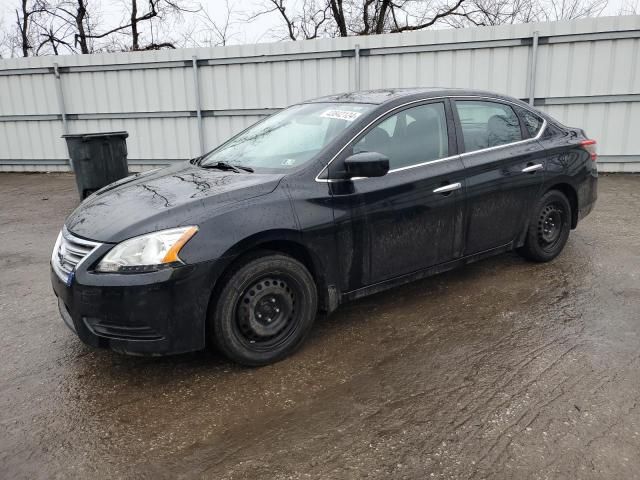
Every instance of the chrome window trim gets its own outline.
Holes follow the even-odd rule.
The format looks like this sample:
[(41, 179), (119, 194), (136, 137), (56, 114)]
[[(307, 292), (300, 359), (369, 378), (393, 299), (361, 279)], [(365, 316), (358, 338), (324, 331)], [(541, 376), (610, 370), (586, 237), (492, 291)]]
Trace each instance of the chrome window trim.
[(387, 173), (393, 173), (406, 170), (420, 167), (425, 165), (437, 163), (454, 159), (458, 159), (462, 156), (458, 154), (458, 155), (444, 157), (439, 159), (431, 160), (407, 166), (395, 168), (396, 169), (390, 169)]
[(486, 96), (470, 95), (462, 95), (460, 96), (449, 96), (431, 97), (415, 100), (402, 104), (384, 112), (371, 121), (356, 133), (330, 160), (318, 173), (315, 178), (315, 181), (321, 183), (333, 183), (347, 181), (363, 180), (370, 177), (356, 177), (349, 179), (320, 179), (319, 177), (340, 154), (361, 134), (372, 125), (383, 117), (392, 112), (417, 103), (449, 99), (454, 100), (459, 99), (486, 100), (513, 105), (517, 107), (522, 108), (543, 119), (543, 124), (536, 136), (530, 138), (492, 147), (461, 153), (455, 155), (389, 170), (388, 174), (420, 167), (431, 164), (454, 159), (459, 159), (463, 157), (480, 153), (499, 149), (540, 139), (547, 126), (547, 120), (529, 109), (512, 101), (500, 98)]

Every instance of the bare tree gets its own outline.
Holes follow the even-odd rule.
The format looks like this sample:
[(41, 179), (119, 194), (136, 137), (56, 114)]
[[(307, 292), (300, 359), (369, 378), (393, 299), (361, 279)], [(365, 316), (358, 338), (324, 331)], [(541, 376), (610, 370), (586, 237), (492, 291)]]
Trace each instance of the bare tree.
[[(286, 0), (266, 0), (263, 8), (246, 17), (244, 21), (251, 22), (261, 16), (276, 13), (284, 24), (286, 32), (283, 37), (291, 40), (306, 39), (314, 39), (320, 37), (334, 37), (342, 33), (339, 22), (332, 13), (332, 4), (334, 0), (303, 0), (300, 9), (286, 7)], [(335, 0), (341, 4), (342, 0)], [(345, 37), (348, 33), (344, 29)]]
[(96, 27), (97, 14), (89, 10), (89, 0), (60, 0), (47, 6), (46, 14), (50, 22), (40, 24), (41, 30), (40, 34), (42, 39), (40, 49), (48, 44), (52, 46), (54, 54), (59, 45), (69, 45), (74, 53), (78, 48), (80, 53), (87, 54), (93, 51), (92, 33)]
[[(128, 7), (128, 12), (117, 24), (109, 26), (102, 24), (99, 8), (99, 3), (94, 0), (58, 0), (55, 4), (47, 6), (46, 13), (49, 23), (41, 22), (39, 34), (40, 38), (38, 52), (58, 54), (60, 48), (70, 51), (85, 54), (97, 51), (138, 50), (145, 50), (175, 47), (172, 41), (159, 33), (162, 23), (168, 21), (169, 16), (178, 16), (187, 11), (196, 13), (197, 9), (188, 10), (186, 0), (143, 0), (126, 0), (125, 6)], [(143, 34), (144, 25), (148, 25), (148, 35)], [(154, 21), (159, 22), (154, 33)]]
[(196, 13), (201, 10), (201, 6), (192, 6), (181, 0), (146, 0), (147, 6), (146, 11), (139, 13), (138, 4), (138, 0), (129, 0), (131, 13), (129, 24), (121, 26), (108, 33), (113, 33), (122, 29), (130, 28), (131, 36), (131, 50), (170, 48), (175, 48), (174, 43), (166, 39), (162, 41), (155, 39), (151, 36), (150, 42), (143, 47), (140, 42), (140, 27), (143, 22), (149, 23), (151, 30), (153, 26), (151, 22), (154, 18), (165, 22), (170, 15), (181, 16), (183, 12)]
[(17, 30), (17, 41), (20, 47), (22, 56), (27, 57), (33, 48), (33, 32), (31, 31), (32, 21), (33, 18), (47, 10), (47, 5), (44, 0), (20, 0), (20, 8), (15, 10)]
[(222, 23), (222, 25), (212, 19), (209, 14), (205, 10), (205, 16), (214, 34), (217, 38), (216, 45), (223, 46), (227, 45), (227, 44), (230, 39), (230, 30), (232, 23), (232, 18), (234, 13), (233, 8), (230, 4), (229, 0), (225, 0), (225, 18)]
[(81, 53), (86, 54), (90, 53), (89, 49), (88, 36), (87, 31), (91, 32), (87, 8), (88, 0), (77, 0), (76, 15), (71, 17), (74, 19), (77, 30), (77, 33), (74, 35), (76, 44), (79, 44)]
[(607, 0), (300, 0), (264, 0), (261, 10), (253, 14), (249, 20), (268, 14), (278, 14), (286, 30), (286, 36), (292, 40), (325, 36), (369, 35), (420, 30), (435, 26), (448, 26), (459, 28), (471, 26), (509, 24), (582, 18), (601, 15), (607, 4)]
[[(392, 20), (392, 26), (389, 32), (394, 33), (407, 31), (420, 30), (433, 26), (449, 16), (454, 15), (458, 11), (465, 0), (456, 0), (452, 2), (433, 5), (422, 11), (412, 12), (409, 7), (412, 3), (411, 0), (397, 3), (390, 3), (389, 9)], [(403, 16), (404, 20), (397, 21), (399, 14)]]
[[(141, 50), (196, 46), (223, 46), (243, 35), (240, 25), (266, 15), (278, 17), (281, 27), (275, 32), (269, 31), (269, 36), (291, 40), (396, 33), (445, 26), (460, 28), (471, 26), (495, 25), (582, 18), (601, 15), (607, 4), (607, 0), (253, 0), (261, 2), (256, 11), (245, 13), (237, 10), (238, 0), (213, 0), (216, 9), (203, 7), (195, 0), (117, 0), (123, 5), (121, 18), (115, 18), (111, 13), (103, 18), (100, 8), (102, 0), (4, 0), (16, 3), (15, 18), (11, 20), (11, 28), (0, 34), (0, 55), (36, 55)], [(628, 2), (620, 10), (620, 14), (636, 13), (640, 0), (622, 0)]]
[(456, 12), (466, 0), (303, 0), (296, 9), (292, 0), (265, 0), (262, 10), (252, 15), (251, 20), (265, 14), (278, 13), (286, 28), (290, 40), (316, 38), (320, 36), (331, 36), (368, 35), (424, 29), (442, 21), (442, 19)]
[(348, 34), (346, 25), (346, 21), (345, 14), (343, 6), (343, 0), (329, 0), (329, 4), (333, 17), (338, 29), (340, 36), (346, 37)]
[(55, 17), (47, 15), (38, 18), (33, 22), (39, 37), (39, 43), (33, 55), (49, 54), (58, 55), (62, 53), (76, 53), (72, 43), (70, 43), (70, 34), (71, 30), (68, 24), (55, 21)]
[(608, 0), (550, 0), (542, 2), (542, 21), (566, 20), (592, 17), (601, 15), (603, 11), (607, 6)]
[[(211, 14), (208, 8), (201, 6), (197, 16), (192, 18), (190, 22), (182, 33), (182, 46), (189, 47), (201, 47), (224, 46), (238, 36), (239, 32), (234, 30), (238, 13), (230, 0), (225, 0), (224, 5), (224, 17), (220, 20), (216, 20)], [(220, 13), (220, 8), (216, 10)]]
[[(0, 58), (10, 57), (14, 56), (15, 46), (12, 36), (6, 31), (0, 30)], [(0, 25), (4, 25), (4, 22), (0, 18)]]
[(467, 0), (459, 11), (447, 18), (446, 23), (456, 28), (463, 28), (469, 26), (493, 25), (538, 22), (545, 21), (566, 20), (599, 16), (607, 6), (607, 0)]
[(617, 15), (637, 15), (640, 11), (640, 7), (639, 0), (625, 0), (618, 10)]

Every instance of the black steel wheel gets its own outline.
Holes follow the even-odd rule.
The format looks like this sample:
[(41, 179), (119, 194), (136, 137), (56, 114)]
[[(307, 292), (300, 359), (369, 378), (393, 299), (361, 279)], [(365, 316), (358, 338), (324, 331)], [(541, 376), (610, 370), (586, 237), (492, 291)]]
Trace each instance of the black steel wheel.
[(228, 276), (222, 280), (224, 283), (214, 307), (210, 309), (210, 325), (214, 341), (220, 350), (233, 360), (244, 365), (257, 366), (272, 363), (285, 357), (299, 347), (309, 331), (316, 315), (317, 303), (316, 287), (312, 277), (304, 265), (287, 255), (266, 253), (258, 256), (254, 255), (241, 264)]
[(549, 261), (556, 257), (563, 249), (567, 241), (571, 227), (571, 207), (569, 201), (563, 193), (557, 190), (550, 190), (539, 199), (534, 209), (524, 246), (518, 250), (524, 257), (534, 261), (543, 262)]
[(539, 215), (537, 228), (538, 238), (538, 242), (542, 249), (546, 251), (553, 251), (562, 237), (563, 226), (565, 222), (566, 213), (563, 208), (560, 202), (553, 202), (547, 204), (542, 210)]

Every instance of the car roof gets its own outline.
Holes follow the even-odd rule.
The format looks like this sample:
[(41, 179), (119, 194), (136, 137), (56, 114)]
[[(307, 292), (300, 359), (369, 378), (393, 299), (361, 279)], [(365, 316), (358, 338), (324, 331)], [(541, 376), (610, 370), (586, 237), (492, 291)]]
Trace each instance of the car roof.
[(355, 103), (382, 104), (404, 98), (412, 98), (416, 97), (425, 98), (446, 96), (486, 96), (496, 98), (500, 98), (512, 101), (517, 99), (503, 95), (488, 91), (454, 88), (432, 87), (417, 87), (413, 88), (395, 88), (357, 91), (331, 95), (310, 100), (304, 103)]

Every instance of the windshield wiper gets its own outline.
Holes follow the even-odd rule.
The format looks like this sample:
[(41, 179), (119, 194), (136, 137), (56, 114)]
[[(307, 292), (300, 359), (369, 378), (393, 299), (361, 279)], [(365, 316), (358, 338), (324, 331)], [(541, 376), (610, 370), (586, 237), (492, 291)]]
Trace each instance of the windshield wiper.
[(241, 173), (241, 170), (239, 169), (235, 166), (226, 162), (218, 161), (217, 163), (209, 164), (197, 164), (203, 168), (208, 168), (224, 170), (228, 171), (232, 171), (236, 173)]
[(203, 157), (198, 157), (193, 163), (203, 168), (215, 168), (223, 170), (232, 171), (236, 173), (241, 173), (241, 170), (251, 173), (254, 173), (254, 169), (250, 167), (236, 164), (231, 164), (226, 162), (220, 161), (210, 164), (202, 164), (201, 161)]

